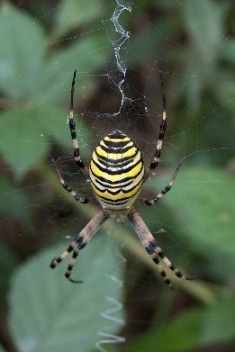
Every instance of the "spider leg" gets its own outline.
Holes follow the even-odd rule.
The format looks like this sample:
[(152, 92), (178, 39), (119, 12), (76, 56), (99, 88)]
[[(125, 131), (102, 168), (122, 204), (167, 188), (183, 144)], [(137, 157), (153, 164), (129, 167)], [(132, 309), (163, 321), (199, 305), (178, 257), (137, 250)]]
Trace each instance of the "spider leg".
[(84, 175), (87, 176), (89, 175), (88, 170), (88, 169), (82, 161), (81, 159), (79, 145), (77, 138), (76, 131), (76, 125), (74, 119), (74, 88), (76, 80), (76, 76), (77, 72), (75, 69), (73, 76), (73, 78), (71, 86), (70, 108), (69, 125), (70, 132), (72, 140), (74, 151), (74, 159), (76, 163)]
[(69, 193), (70, 193), (73, 198), (77, 201), (84, 204), (89, 202), (89, 198), (83, 198), (76, 193), (71, 187), (70, 185), (65, 182), (53, 158), (52, 161), (52, 162), (54, 166), (61, 183), (64, 189)]
[(97, 232), (102, 224), (109, 218), (109, 214), (102, 210), (96, 214), (83, 229), (74, 239), (68, 246), (66, 250), (60, 254), (57, 258), (55, 258), (51, 261), (50, 266), (53, 269), (59, 265), (72, 251), (73, 253), (66, 271), (65, 276), (69, 281), (78, 283), (83, 281), (71, 279), (71, 273), (75, 264), (77, 257), (79, 253), (90, 241)]
[(132, 223), (134, 227), (135, 231), (139, 238), (142, 244), (154, 262), (166, 285), (172, 288), (171, 282), (161, 264), (160, 260), (178, 277), (184, 279), (190, 279), (183, 274), (180, 270), (178, 270), (164, 254), (162, 250), (159, 246), (146, 225), (140, 216), (133, 208), (128, 215), (129, 219)]
[(161, 81), (162, 93), (162, 121), (160, 125), (160, 129), (157, 142), (155, 148), (156, 148), (154, 157), (149, 167), (145, 172), (145, 179), (152, 175), (154, 169), (156, 169), (160, 161), (162, 147), (166, 129), (167, 127), (167, 122), (166, 104), (165, 89), (162, 72), (160, 76)]
[(182, 164), (182, 162), (180, 162), (175, 170), (175, 171), (170, 181), (167, 185), (167, 186), (163, 188), (161, 192), (158, 193), (155, 197), (150, 200), (144, 199), (142, 199), (142, 202), (147, 205), (153, 205), (159, 201), (167, 192), (169, 192), (176, 178), (180, 168)]

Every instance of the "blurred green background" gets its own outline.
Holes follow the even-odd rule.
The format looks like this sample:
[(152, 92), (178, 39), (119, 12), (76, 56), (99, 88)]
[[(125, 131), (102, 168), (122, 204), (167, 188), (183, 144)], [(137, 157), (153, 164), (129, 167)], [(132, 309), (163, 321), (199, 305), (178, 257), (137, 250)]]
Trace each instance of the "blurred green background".
[[(178, 1), (134, 0), (131, 12), (127, 10), (128, 1), (92, 0), (44, 1), (25, 1), (3, 1), (0, 6), (0, 136), (0, 202), (1, 220), (0, 243), (0, 351), (23, 352), (96, 351), (95, 344), (100, 341), (99, 350), (132, 352), (143, 351), (153, 352), (198, 351), (228, 352), (235, 350), (235, 164), (234, 151), (235, 137), (235, 10), (233, 1), (191, 0)], [(89, 186), (74, 164), (67, 122), (71, 81), (73, 69), (79, 70), (75, 91), (75, 110), (77, 127), (83, 160), (88, 164), (92, 149), (103, 136), (116, 128), (120, 128), (131, 136), (143, 151), (147, 166), (153, 156), (161, 115), (160, 71), (164, 72), (167, 102), (168, 124), (161, 162), (156, 176), (146, 183), (142, 196), (150, 198), (167, 184), (179, 161), (183, 158), (183, 165), (171, 192), (155, 207), (138, 207), (139, 212), (169, 258), (196, 280), (185, 282), (176, 279), (169, 273), (175, 288), (172, 292), (163, 283), (150, 259), (138, 243), (130, 224), (121, 225), (108, 221), (96, 237), (80, 255), (73, 276), (85, 281), (80, 285), (71, 285), (63, 276), (67, 262), (62, 264), (53, 272), (49, 267), (50, 260), (61, 252), (97, 211), (95, 205), (77, 205), (62, 188), (51, 163), (53, 157), (67, 181), (83, 196), (91, 194)], [(114, 50), (120, 45), (120, 63), (128, 68), (122, 87), (126, 100), (119, 113), (121, 96), (118, 86), (123, 77), (118, 70)], [(120, 26), (130, 32), (130, 38), (124, 42), (110, 18), (118, 15)]]

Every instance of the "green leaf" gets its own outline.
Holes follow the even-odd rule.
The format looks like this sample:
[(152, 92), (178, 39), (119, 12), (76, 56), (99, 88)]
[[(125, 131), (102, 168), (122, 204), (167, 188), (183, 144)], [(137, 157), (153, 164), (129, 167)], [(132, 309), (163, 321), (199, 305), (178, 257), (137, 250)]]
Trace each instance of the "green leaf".
[[(33, 19), (5, 3), (0, 14), (0, 28), (6, 35), (0, 43), (0, 88), (8, 95), (23, 99), (16, 101), (6, 100), (10, 107), (14, 104), (18, 104), (17, 108), (9, 109), (1, 115), (0, 126), (1, 135), (0, 142), (0, 149), (5, 159), (15, 172), (18, 177), (22, 177), (48, 153), (50, 146), (49, 139), (51, 135), (60, 142), (69, 143), (69, 139), (64, 138), (68, 136), (68, 132), (64, 133), (66, 126), (65, 122), (62, 129), (62, 121), (66, 122), (67, 111), (66, 113), (56, 105), (65, 101), (69, 101), (72, 73), (75, 68), (79, 68), (78, 81), (78, 86), (82, 85), (81, 74), (87, 76), (87, 72), (100, 68), (107, 56), (107, 48), (102, 35), (98, 34), (88, 38), (82, 38), (73, 45), (61, 51), (50, 61), (42, 65), (45, 53), (45, 39), (39, 26)], [(86, 132), (83, 128), (81, 144), (86, 144)], [(61, 125), (60, 134), (56, 135), (54, 131), (58, 130), (58, 125)], [(57, 122), (57, 127), (52, 123)]]
[(41, 27), (39, 25), (34, 19), (5, 2), (1, 7), (0, 16), (0, 31), (2, 34), (0, 44), (0, 89), (8, 95), (16, 98), (23, 97), (30, 95), (32, 91), (32, 87), (36, 86), (37, 77), (41, 68), (41, 64), (44, 53), (44, 45), (45, 41)]
[(1, 301), (5, 300), (9, 289), (9, 283), (11, 276), (15, 269), (15, 268), (19, 261), (19, 259), (14, 251), (7, 246), (2, 243), (0, 245), (0, 279), (1, 277), (0, 284), (0, 297)]
[(0, 352), (7, 352), (7, 350), (5, 350), (1, 345), (0, 347)]
[(201, 344), (201, 327), (203, 322), (204, 314), (203, 309), (194, 309), (182, 314), (176, 318), (170, 321), (159, 328), (155, 327), (147, 334), (142, 338), (132, 345), (128, 352), (143, 351), (154, 352), (158, 351), (171, 352), (185, 352), (193, 350), (199, 348)]
[(206, 317), (204, 321), (203, 337), (202, 338), (204, 343), (207, 344), (226, 343), (224, 342), (234, 341), (235, 337), (235, 296), (231, 295), (222, 299), (216, 304), (209, 308), (206, 312)]
[[(235, 244), (235, 238), (233, 229), (235, 228), (235, 218), (234, 195), (235, 181), (233, 177), (224, 171), (214, 168), (187, 168), (183, 166), (180, 171), (170, 192), (161, 200), (157, 206), (160, 207), (161, 202), (168, 205), (174, 212), (174, 215), (177, 220), (177, 226), (173, 226), (173, 231), (188, 244), (188, 247), (199, 255), (203, 255), (206, 259), (211, 261), (211, 267), (220, 271), (223, 277), (225, 274), (221, 267), (221, 263), (217, 258), (225, 258), (223, 263), (226, 267), (226, 275), (235, 270), (234, 252)], [(164, 182), (162, 176), (156, 179), (151, 181), (151, 190), (156, 193), (168, 183), (172, 175), (164, 175)]]
[[(140, 33), (135, 36), (131, 37), (128, 43), (127, 49), (128, 51), (128, 62), (133, 65), (142, 62), (156, 53), (156, 50), (160, 47), (162, 39), (162, 37), (157, 34), (162, 31), (163, 25), (162, 21), (159, 18), (157, 25), (140, 32)], [(169, 28), (164, 28), (165, 33), (166, 31), (166, 37), (169, 32)], [(140, 49), (140, 44), (142, 49), (141, 51)]]
[(71, 0), (62, 3), (59, 7), (57, 13), (57, 21), (54, 36), (58, 37), (59, 36), (65, 35), (65, 33), (79, 26), (82, 26), (86, 24), (90, 24), (99, 16), (103, 13), (103, 1), (99, 0), (92, 0), (92, 4), (86, 1), (82, 0)]
[(195, 0), (187, 1), (187, 0), (183, 2), (185, 17), (185, 22), (191, 38), (193, 46), (197, 49), (201, 57), (207, 62), (211, 62), (216, 56), (219, 51), (220, 44), (223, 39), (223, 26), (222, 28), (224, 10), (224, 6), (218, 5), (214, 2), (210, 0)]
[[(68, 122), (69, 108), (66, 110), (55, 105), (55, 106), (40, 105), (35, 109), (33, 114), (34, 118), (40, 126), (40, 135), (43, 143), (49, 143), (49, 145), (52, 145), (52, 141), (56, 141), (61, 149), (66, 153), (66, 150), (70, 151), (71, 155), (70, 156), (73, 161), (72, 151), (73, 152), (72, 142)], [(76, 130), (79, 136), (79, 143), (82, 156), (83, 159), (87, 157), (90, 159), (90, 152), (89, 148), (91, 136), (89, 131), (83, 122), (82, 118), (78, 115), (79, 116), (75, 116), (76, 126)], [(55, 159), (60, 155), (54, 155)]]
[(33, 110), (27, 110), (14, 108), (1, 114), (0, 125), (1, 136), (0, 141), (0, 150), (2, 153), (4, 158), (14, 170), (15, 173), (18, 177), (22, 177), (29, 169), (43, 158), (49, 149), (49, 145), (42, 135), (42, 130), (38, 120), (34, 118)]
[(231, 296), (222, 298), (213, 305), (203, 308), (191, 309), (172, 319), (166, 324), (159, 326), (159, 322), (157, 319), (154, 327), (144, 336), (135, 342), (127, 352), (142, 351), (155, 352), (157, 345), (157, 350), (167, 352), (187, 352), (193, 350), (198, 350), (203, 346), (214, 345), (220, 343), (224, 343), (234, 341), (235, 335), (235, 298), (233, 294)]
[(104, 36), (97, 34), (91, 37), (83, 38), (75, 42), (75, 44), (70, 46), (53, 56), (53, 59), (45, 66), (40, 78), (37, 82), (37, 90), (34, 95), (33, 99), (36, 105), (48, 105), (56, 103), (60, 103), (64, 100), (67, 101), (70, 94), (71, 83), (73, 72), (76, 68), (78, 71), (76, 88), (80, 93), (80, 88), (85, 77), (94, 71), (100, 70), (107, 58), (109, 47), (105, 41)]
[(0, 197), (1, 201), (0, 204), (0, 208), (1, 216), (4, 216), (9, 215), (14, 218), (16, 217), (20, 219), (26, 216), (27, 212), (26, 208), (27, 206), (27, 201), (24, 193), (22, 189), (17, 189), (16, 186), (11, 183), (8, 178), (4, 177), (5, 176), (0, 176)]
[[(12, 282), (12, 290), (10, 294), (11, 313), (10, 318), (10, 327), (21, 352), (63, 352), (68, 350), (72, 352), (85, 352), (94, 348), (96, 342), (103, 339), (97, 335), (98, 331), (104, 331), (113, 335), (120, 328), (120, 324), (115, 319), (122, 321), (121, 314), (121, 307), (118, 309), (118, 303), (112, 303), (108, 297), (112, 297), (120, 303), (122, 291), (119, 283), (121, 272), (122, 260), (115, 251), (114, 243), (109, 237), (99, 234), (82, 252), (79, 257), (73, 274), (74, 278), (84, 280), (83, 284), (73, 284), (64, 278), (65, 269), (68, 264), (68, 260), (60, 264), (54, 271), (49, 268), (50, 261), (68, 246), (68, 242), (55, 247), (40, 254), (21, 267), (16, 274)], [(105, 313), (115, 318), (112, 320), (106, 319), (100, 315)]]
[(220, 57), (224, 60), (228, 61), (229, 63), (234, 64), (235, 62), (234, 51), (235, 53), (235, 40), (233, 39), (228, 39), (230, 40), (226, 40), (223, 44), (223, 50), (220, 51)]
[[(38, 164), (48, 153), (51, 147), (51, 141), (52, 139), (58, 142), (62, 148), (66, 148), (72, 151), (72, 144), (67, 121), (68, 111), (55, 106), (38, 105), (33, 109), (17, 108), (7, 111), (1, 114), (0, 125), (1, 136), (0, 141), (0, 150), (4, 158), (18, 177), (22, 177), (30, 170)], [(77, 128), (80, 138), (80, 145), (83, 157), (86, 157), (89, 151), (87, 147), (90, 134), (84, 125), (81, 119), (76, 117)], [(20, 207), (22, 214), (24, 208)]]

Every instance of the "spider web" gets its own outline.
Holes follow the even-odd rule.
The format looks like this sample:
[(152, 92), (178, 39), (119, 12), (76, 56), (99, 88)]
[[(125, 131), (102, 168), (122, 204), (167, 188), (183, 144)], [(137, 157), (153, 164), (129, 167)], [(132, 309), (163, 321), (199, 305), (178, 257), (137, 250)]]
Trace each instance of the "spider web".
[[(218, 100), (205, 92), (211, 90), (205, 82), (205, 91), (200, 93), (200, 77), (205, 74), (205, 81), (210, 80), (211, 67), (215, 64), (209, 48), (199, 48), (204, 55), (200, 62), (201, 66), (190, 65), (186, 58), (190, 57), (193, 64), (197, 55), (184, 38), (176, 38), (160, 18), (172, 5), (167, 1), (165, 5), (157, 4), (157, 10), (153, 5), (153, 11), (145, 12), (145, 3), (116, 0), (103, 2), (104, 11), (99, 11), (100, 2), (95, 0), (91, 7), (94, 9), (94, 24), (87, 19), (75, 26), (77, 13), (73, 13), (73, 1), (55, 1), (55, 7), (42, 8), (37, 16), (37, 20), (49, 28), (51, 19), (70, 3), (72, 8), (63, 12), (70, 20), (60, 18), (61, 27), (43, 43), (53, 59), (53, 52), (71, 47), (84, 40), (101, 43), (90, 47), (86, 42), (87, 47), (77, 59), (68, 58), (66, 66), (63, 55), (55, 57), (48, 71), (48, 77), (59, 76), (56, 89), (60, 91), (61, 105), (68, 106), (72, 73), (74, 69), (78, 70), (78, 81), (75, 88), (76, 102), (75, 110), (79, 142), (84, 160), (87, 164), (92, 151), (102, 137), (114, 129), (121, 129), (135, 140), (144, 155), (146, 166), (152, 161), (155, 145), (162, 116), (162, 101), (160, 81), (160, 73), (163, 72), (166, 87), (168, 124), (160, 166), (156, 178), (150, 181), (144, 194), (148, 198), (162, 189), (169, 180), (179, 162), (183, 160), (183, 166), (178, 177), (174, 195), (167, 196), (166, 204), (171, 206), (171, 199), (178, 200), (183, 192), (185, 208), (190, 203), (194, 206), (202, 203), (200, 187), (217, 185), (219, 194), (234, 191), (234, 186), (227, 184), (220, 174), (213, 176), (200, 175), (186, 172), (187, 168), (199, 165), (202, 169), (208, 166), (225, 167), (234, 173), (234, 142), (232, 136), (231, 112), (235, 105), (235, 91), (229, 79), (217, 90)], [(151, 306), (151, 310), (157, 309), (155, 303), (158, 297), (156, 292), (155, 275), (151, 272), (144, 276), (139, 261), (124, 251), (117, 250), (116, 256), (124, 256), (127, 260), (125, 278), (108, 273), (106, 279), (113, 282), (114, 291), (122, 291), (123, 285), (131, 290), (136, 277), (143, 275), (146, 279), (137, 281), (139, 293), (136, 299), (133, 294), (126, 298), (125, 304), (131, 306), (129, 313), (133, 319), (129, 326), (130, 331), (125, 331), (123, 314), (123, 302), (108, 292), (104, 299), (107, 303), (107, 310), (100, 312), (104, 323), (103, 328), (97, 331), (98, 336), (96, 350), (107, 351), (114, 345), (118, 348), (119, 344), (128, 348), (129, 344), (127, 337), (138, 336), (139, 327), (143, 327), (143, 332), (151, 322), (151, 312), (135, 319), (136, 310), (135, 305)], [(66, 228), (68, 224), (67, 217), (71, 221), (79, 223), (81, 219), (74, 211), (72, 206), (61, 198), (56, 202), (50, 202), (52, 198), (48, 192), (49, 178), (39, 182), (41, 169), (52, 170), (50, 163), (43, 163), (39, 162), (28, 169), (36, 173), (28, 179), (25, 171), (23, 181), (16, 182), (16, 188), (3, 190), (2, 195), (3, 203), (6, 196), (12, 201), (27, 191), (29, 197), (36, 192), (38, 197), (33, 196), (18, 216), (26, 212), (32, 212), (37, 221), (31, 221), (27, 229), (36, 235), (41, 234), (45, 247), (50, 245), (47, 228), (52, 227), (55, 232), (66, 234), (62, 237), (72, 238)], [(143, 217), (173, 262), (186, 263), (194, 251), (189, 241), (185, 241), (186, 235), (181, 239), (174, 234), (182, 228), (182, 220), (188, 216), (184, 207), (179, 209), (179, 217), (175, 216), (164, 205), (156, 209), (150, 208), (143, 210)], [(49, 143), (47, 137), (51, 135), (51, 146), (49, 155), (55, 158), (58, 166), (69, 183), (82, 195), (90, 192), (89, 183), (78, 182), (78, 173), (73, 161), (71, 146), (64, 115), (53, 113), (50, 117), (51, 132), (39, 130), (40, 139), (29, 139), (30, 148)], [(17, 1), (14, 6), (27, 15), (34, 16), (33, 11), (25, 1)], [(224, 61), (230, 34), (220, 39), (219, 50)], [(37, 209), (41, 210), (47, 226), (37, 220)], [(2, 169), (7, 173), (15, 167), (4, 162)], [(77, 67), (77, 63), (86, 61), (86, 54), (89, 62), (85, 69)], [(176, 12), (180, 13), (185, 2), (177, 1)], [(30, 250), (36, 250), (38, 245), (37, 239), (33, 239)], [(186, 186), (194, 184), (195, 190), (195, 198)], [(43, 208), (45, 204), (51, 216), (54, 212), (54, 218), (50, 218)], [(189, 270), (199, 264), (195, 261), (188, 266)], [(133, 231), (128, 224), (123, 227), (124, 231)], [(169, 55), (176, 56), (177, 65), (173, 64), (172, 59)], [(10, 111), (10, 105), (3, 103), (4, 110)], [(226, 220), (227, 213), (225, 211), (220, 214)], [(86, 224), (86, 219), (81, 221), (81, 228)], [(220, 76), (229, 74), (221, 70)], [(12, 240), (16, 248), (20, 244)], [(21, 237), (22, 228), (19, 232), (14, 229)], [(215, 128), (214, 136), (210, 131)], [(199, 243), (200, 250), (204, 244)], [(201, 99), (205, 100), (200, 106)], [(55, 135), (60, 136), (57, 141)], [(30, 120), (29, 127), (33, 126)], [(174, 20), (170, 25), (174, 26)], [(110, 321), (113, 325), (110, 329)]]

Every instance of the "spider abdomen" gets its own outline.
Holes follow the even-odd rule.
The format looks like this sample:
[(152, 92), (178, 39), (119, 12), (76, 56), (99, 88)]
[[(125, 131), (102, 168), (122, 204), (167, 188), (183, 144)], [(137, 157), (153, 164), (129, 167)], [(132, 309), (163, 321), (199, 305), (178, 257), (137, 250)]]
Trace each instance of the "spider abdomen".
[(126, 135), (123, 132), (115, 130), (104, 138), (99, 144), (93, 152), (89, 170), (92, 188), (96, 196), (102, 207), (111, 210), (122, 210), (130, 208), (130, 207), (136, 199), (141, 189), (143, 183), (144, 167), (141, 152), (132, 140)]

